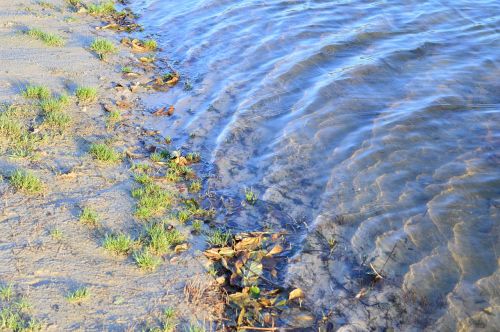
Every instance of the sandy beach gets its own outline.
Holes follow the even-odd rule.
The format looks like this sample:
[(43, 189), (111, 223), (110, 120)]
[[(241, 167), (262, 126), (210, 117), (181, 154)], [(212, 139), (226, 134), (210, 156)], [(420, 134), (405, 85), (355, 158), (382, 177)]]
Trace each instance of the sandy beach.
[[(155, 53), (133, 53), (130, 48), (120, 45), (121, 36), (111, 31), (95, 29), (106, 24), (101, 19), (64, 1), (54, 0), (40, 2), (20, 0), (12, 1), (0, 0), (0, 99), (5, 122), (18, 125), (20, 134), (12, 132), (9, 126), (2, 127), (0, 169), (3, 180), (0, 186), (0, 285), (2, 289), (2, 309), (17, 321), (16, 325), (3, 325), (0, 329), (63, 331), (121, 331), (165, 327), (169, 323), (164, 310), (175, 310), (175, 325), (209, 321), (217, 309), (194, 305), (185, 300), (185, 287), (189, 280), (207, 280), (202, 258), (191, 247), (183, 253), (191, 233), (183, 224), (172, 226), (179, 235), (178, 243), (185, 247), (173, 252), (176, 243), (168, 247), (168, 254), (155, 256), (154, 261), (164, 266), (160, 269), (139, 268), (134, 261), (141, 248), (129, 248), (114, 254), (104, 248), (106, 239), (115, 235), (138, 239), (145, 226), (134, 213), (137, 202), (129, 193), (138, 186), (136, 179), (139, 168), (146, 169), (153, 178), (162, 166), (161, 158), (151, 161), (150, 154), (169, 147), (164, 138), (144, 129), (141, 124), (151, 114), (140, 106), (141, 93), (133, 93), (130, 88), (131, 80), (123, 77), (130, 72), (122, 67), (141, 65), (139, 57)], [(90, 47), (97, 37), (104, 38), (116, 46), (116, 50), (102, 61)], [(40, 186), (25, 184), (14, 185), (14, 173), (35, 176)], [(93, 149), (100, 144), (115, 152), (119, 160), (100, 156)], [(162, 184), (163, 189), (179, 195), (187, 191), (186, 184)], [(81, 87), (90, 88), (90, 95), (76, 96)], [(22, 144), (23, 137), (29, 137), (30, 145)], [(26, 308), (18, 309), (20, 301), (26, 302)], [(35, 29), (47, 35), (29, 33)], [(180, 199), (176, 196), (172, 205), (178, 204)], [(39, 90), (29, 94), (28, 87)], [(51, 122), (52, 114), (61, 115)], [(46, 106), (44, 99), (54, 102)]]

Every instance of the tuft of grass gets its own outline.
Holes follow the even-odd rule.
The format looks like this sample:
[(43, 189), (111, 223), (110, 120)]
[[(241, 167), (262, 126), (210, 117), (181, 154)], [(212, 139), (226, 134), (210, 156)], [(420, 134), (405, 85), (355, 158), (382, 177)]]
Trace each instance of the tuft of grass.
[(46, 44), (46, 45), (51, 46), (57, 47), (64, 46), (65, 42), (63, 38), (55, 34), (49, 33), (36, 28), (32, 28), (27, 31), (27, 35), (31, 37), (39, 40)]
[(98, 223), (99, 219), (99, 215), (92, 209), (88, 207), (84, 207), (79, 217), (80, 222), (81, 222), (86, 225), (92, 226), (96, 226)]
[(55, 112), (61, 112), (64, 106), (68, 105), (68, 100), (66, 96), (61, 96), (63, 97), (56, 98), (52, 97), (40, 100), (40, 106), (42, 110), (46, 113)]
[(207, 242), (210, 246), (217, 247), (224, 247), (228, 245), (232, 237), (232, 235), (229, 231), (225, 231), (218, 229), (216, 229), (208, 234), (207, 237)]
[(172, 247), (181, 243), (185, 240), (184, 236), (176, 229), (168, 230), (165, 228), (165, 224), (161, 222), (153, 224), (146, 229), (147, 236), (149, 241), (149, 250), (153, 253), (159, 255), (167, 253)]
[(161, 215), (172, 203), (174, 198), (174, 194), (170, 191), (163, 189), (159, 186), (155, 184), (148, 184), (140, 188), (137, 188), (132, 191), (132, 196), (138, 200), (135, 213), (136, 217), (143, 219), (148, 219), (148, 218)]
[(0, 287), (0, 299), (4, 301), (9, 301), (13, 298), (14, 294), (13, 286), (10, 282), (9, 284), (1, 286)]
[(143, 42), (145, 48), (151, 51), (152, 51), (156, 50), (158, 46), (156, 41), (152, 39), (148, 39)]
[(155, 152), (154, 154), (153, 152), (150, 156), (151, 161), (156, 162), (161, 162), (163, 159), (163, 157), (161, 153)]
[(69, 115), (62, 112), (48, 112), (44, 118), (44, 124), (51, 128), (62, 130), (66, 129), (70, 124), (71, 122), (71, 118)]
[(111, 15), (116, 13), (115, 5), (113, 1), (109, 0), (109, 1), (102, 2), (98, 4), (89, 4), (87, 7), (88, 13), (95, 16)]
[(249, 204), (254, 205), (257, 201), (257, 196), (253, 190), (251, 189), (245, 188), (245, 199)]
[(35, 194), (40, 193), (43, 189), (43, 184), (41, 180), (37, 176), (30, 172), (23, 170), (19, 169), (14, 171), (10, 177), (10, 184), (15, 188), (20, 191), (30, 194)]
[(140, 252), (136, 252), (133, 256), (135, 261), (139, 268), (140, 268), (145, 271), (154, 271), (161, 263), (161, 259), (158, 257), (154, 255), (147, 249)]
[(90, 155), (96, 160), (107, 163), (115, 163), (121, 160), (121, 158), (120, 154), (106, 144), (102, 143), (96, 143), (92, 144), (89, 150)]
[(115, 124), (120, 121), (121, 121), (121, 112), (118, 110), (114, 110), (110, 112), (108, 117), (107, 118), (106, 123), (106, 127), (109, 128), (110, 128)]
[(54, 228), (50, 233), (51, 236), (54, 240), (59, 241), (63, 238), (63, 234), (61, 230), (57, 228)]
[(196, 220), (194, 220), (192, 224), (193, 230), (194, 232), (198, 234), (202, 232), (201, 231), (203, 226), (203, 221), (198, 219)]
[(110, 41), (106, 39), (97, 37), (99, 38), (94, 39), (94, 40), (90, 46), (90, 49), (94, 51), (99, 57), (103, 61), (107, 55), (117, 53), (118, 50), (116, 46)]
[(97, 101), (98, 93), (97, 89), (93, 87), (78, 87), (75, 92), (75, 94), (77, 98), (79, 103), (84, 104), (88, 104), (93, 103)]
[(186, 223), (184, 222), (188, 221), (191, 216), (191, 214), (189, 210), (187, 210), (183, 209), (183, 210), (178, 211), (177, 215), (177, 219), (182, 223)]
[(90, 297), (90, 293), (87, 287), (81, 287), (69, 293), (66, 297), (66, 298), (69, 302), (76, 303), (82, 302)]
[(196, 181), (192, 181), (189, 186), (189, 191), (193, 193), (196, 193), (200, 191), (201, 189), (201, 181), (199, 180), (194, 180)]
[(48, 99), (51, 95), (50, 89), (46, 87), (41, 85), (29, 85), (25, 87), (26, 88), (22, 91), (22, 95), (27, 98), (34, 99), (42, 100), (43, 99)]
[(162, 317), (160, 318), (162, 326), (162, 331), (165, 332), (173, 332), (175, 331), (178, 324), (178, 320), (177, 315), (174, 308), (168, 307), (170, 308), (165, 309), (165, 310)]
[(131, 250), (133, 246), (134, 242), (129, 235), (121, 234), (106, 234), (103, 244), (103, 247), (107, 250), (115, 254), (120, 255), (124, 255), (128, 254)]
[(121, 70), (122, 72), (122, 73), (126, 74), (134, 72), (133, 71), (133, 69), (132, 68), (128, 66), (124, 66), (124, 68), (123, 66)]

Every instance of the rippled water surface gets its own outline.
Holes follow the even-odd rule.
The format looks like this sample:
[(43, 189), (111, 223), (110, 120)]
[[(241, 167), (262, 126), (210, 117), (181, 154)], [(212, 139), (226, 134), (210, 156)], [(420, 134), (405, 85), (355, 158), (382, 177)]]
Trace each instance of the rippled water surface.
[[(301, 285), (307, 295), (306, 303), (318, 318), (327, 314), (330, 328), (366, 329), (391, 327), (397, 330), (423, 329), (446, 331), (459, 330), (500, 331), (500, 273), (499, 269), (500, 205), (500, 2), (492, 0), (474, 1), (399, 1), (373, 1), (183, 0), (133, 0), (132, 9), (140, 14), (146, 33), (155, 35), (173, 67), (181, 73), (187, 89), (176, 88), (147, 102), (153, 107), (163, 103), (176, 105), (175, 116), (153, 124), (177, 143), (197, 148), (215, 164), (215, 177), (208, 185), (231, 198), (242, 199), (242, 187), (252, 187), (261, 197), (261, 209), (228, 211), (228, 222), (235, 228), (250, 229), (284, 226), (293, 232), (298, 250), (286, 270), (287, 282)], [(367, 290), (361, 301), (354, 297), (364, 287), (359, 275), (370, 264), (385, 276), (383, 282)], [(330, 239), (337, 241), (334, 250), (327, 249)]]

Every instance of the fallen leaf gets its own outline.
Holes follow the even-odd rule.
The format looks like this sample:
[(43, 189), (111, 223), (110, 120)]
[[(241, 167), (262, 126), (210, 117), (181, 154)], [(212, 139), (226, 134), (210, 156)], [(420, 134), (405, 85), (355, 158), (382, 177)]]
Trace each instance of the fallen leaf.
[(188, 244), (186, 243), (182, 243), (184, 244), (177, 245), (174, 249), (175, 253), (178, 253), (188, 250)]
[(240, 250), (252, 250), (259, 246), (261, 244), (262, 238), (260, 237), (247, 237), (249, 238), (244, 238), (234, 246), (235, 250), (239, 251)]
[(266, 257), (268, 257), (281, 253), (283, 250), (282, 246), (278, 244), (277, 243), (266, 255)]
[(300, 288), (297, 288), (295, 289), (289, 293), (289, 300), (293, 300), (299, 298), (304, 298), (304, 296), (305, 296), (303, 292)]

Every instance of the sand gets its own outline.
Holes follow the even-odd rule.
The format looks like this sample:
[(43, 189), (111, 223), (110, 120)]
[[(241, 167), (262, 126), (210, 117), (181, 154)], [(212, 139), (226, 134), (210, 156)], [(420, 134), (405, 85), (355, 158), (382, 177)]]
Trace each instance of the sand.
[[(129, 80), (122, 78), (121, 67), (140, 57), (119, 43), (123, 34), (95, 29), (103, 23), (86, 13), (77, 13), (61, 0), (39, 2), (24, 0), (0, 0), (0, 99), (1, 103), (30, 105), (23, 118), (34, 133), (41, 120), (37, 104), (27, 100), (19, 94), (27, 84), (42, 84), (50, 88), (55, 95), (66, 94), (71, 98), (64, 111), (72, 118), (72, 125), (60, 134), (51, 134), (49, 138), (39, 144), (31, 157), (15, 158), (10, 155), (7, 142), (2, 138), (0, 161), (0, 172), (4, 179), (0, 184), (0, 286), (12, 285), (17, 298), (24, 298), (32, 305), (22, 314), (37, 320), (43, 330), (54, 331), (80, 330), (91, 331), (118, 331), (143, 329), (147, 326), (160, 326), (161, 313), (167, 308), (175, 308), (181, 326), (194, 321), (209, 321), (211, 312), (202, 306), (187, 302), (183, 293), (186, 283), (196, 277), (207, 278), (200, 255), (191, 245), (187, 252), (162, 256), (162, 265), (154, 272), (144, 272), (136, 266), (131, 255), (121, 257), (111, 254), (102, 248), (105, 233), (123, 232), (137, 238), (145, 224), (134, 217), (135, 200), (129, 192), (136, 185), (131, 167), (133, 163), (145, 160), (153, 147), (164, 148), (163, 138), (149, 133), (142, 125), (152, 114), (141, 106), (141, 94), (130, 93), (129, 89), (115, 89), (116, 83), (129, 84)], [(105, 140), (120, 153), (127, 151), (143, 157), (133, 161), (128, 158), (114, 165), (105, 165), (93, 160), (88, 152), (91, 144)], [(30, 195), (17, 190), (9, 184), (9, 177), (15, 169), (30, 170), (44, 182), (43, 194)], [(119, 52), (102, 61), (89, 49), (90, 42), (99, 35), (113, 41), (119, 48)], [(22, 33), (29, 28), (38, 28), (62, 36), (67, 43), (62, 47), (51, 47)], [(79, 105), (73, 95), (78, 86), (98, 87), (99, 101), (88, 105)], [(132, 106), (120, 110), (122, 121), (107, 128), (108, 115), (101, 104), (112, 104), (123, 99)], [(99, 214), (100, 227), (90, 227), (79, 222), (80, 211), (88, 205)], [(80, 287), (88, 287), (90, 297), (78, 303), (72, 303), (67, 300), (68, 294)], [(177, 227), (188, 239), (192, 236), (187, 228)], [(0, 306), (6, 307), (8, 302), (0, 299)], [(54, 229), (62, 233), (61, 237), (54, 236)]]

